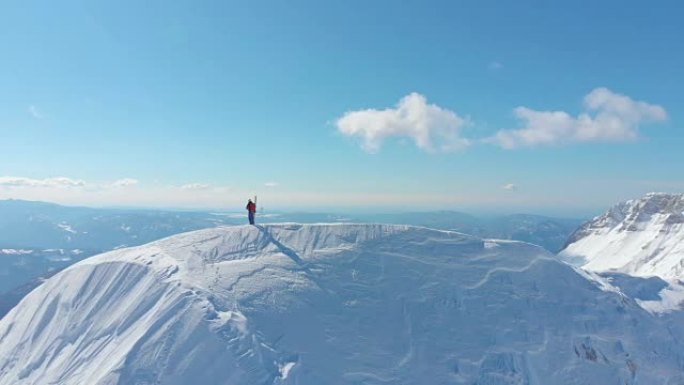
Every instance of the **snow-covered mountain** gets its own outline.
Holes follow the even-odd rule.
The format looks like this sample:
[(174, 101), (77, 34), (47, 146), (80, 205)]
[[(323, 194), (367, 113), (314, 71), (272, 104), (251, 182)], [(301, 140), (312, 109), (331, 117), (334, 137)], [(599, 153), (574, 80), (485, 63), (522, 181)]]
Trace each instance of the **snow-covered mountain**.
[(571, 236), (567, 246), (559, 255), (567, 261), (592, 271), (605, 272), (618, 272), (634, 276), (656, 276), (665, 279), (684, 279), (684, 194), (650, 193), (639, 199), (626, 201), (615, 206), (606, 213), (585, 224)]
[(675, 384), (684, 383), (684, 352), (682, 328), (665, 326), (661, 317), (654, 316), (601, 280), (566, 265), (541, 248), (520, 242), (483, 240), (458, 233), (392, 225), (307, 225), (285, 224), (260, 227), (222, 227), (178, 235), (143, 246), (110, 252), (75, 264), (50, 279), (27, 296), (0, 323), (0, 385), (176, 385), (201, 384), (476, 384), (480, 385), (605, 384)]
[[(118, 248), (136, 246), (178, 233), (225, 225), (245, 224), (246, 220), (245, 212), (183, 212), (179, 211), (110, 209), (62, 206), (50, 203), (15, 200), (0, 200), (0, 319), (39, 282), (64, 268), (85, 258)], [(565, 240), (580, 224), (580, 220), (553, 218), (531, 215), (516, 215), (484, 219), (453, 211), (420, 212), (397, 214), (381, 214), (367, 213), (352, 215), (325, 213), (274, 213), (261, 211), (258, 215), (258, 221), (280, 222), (329, 222), (388, 223), (424, 226), (433, 228), (453, 230), (488, 238), (512, 239), (535, 243), (555, 252), (559, 250)]]

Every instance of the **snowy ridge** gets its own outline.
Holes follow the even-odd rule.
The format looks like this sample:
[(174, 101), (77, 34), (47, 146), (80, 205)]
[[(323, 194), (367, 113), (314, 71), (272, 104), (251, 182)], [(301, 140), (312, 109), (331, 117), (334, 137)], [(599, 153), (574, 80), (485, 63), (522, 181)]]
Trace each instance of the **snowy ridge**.
[(619, 272), (635, 276), (656, 276), (666, 279), (684, 278), (684, 194), (649, 193), (640, 199), (627, 201), (616, 205), (603, 215), (595, 218), (580, 228), (571, 238), (566, 247), (559, 255), (562, 259), (589, 270)]
[(218, 228), (187, 233), (142, 246), (110, 252), (78, 263), (46, 281), (0, 321), (0, 385), (59, 385), (316, 384), (440, 384), (517, 385), (618, 383), (623, 384), (672, 384), (684, 381), (682, 334), (675, 328), (667, 328), (628, 297), (559, 261), (539, 247), (518, 242), (483, 240), (457, 233), (404, 226), (378, 225), (288, 225)]

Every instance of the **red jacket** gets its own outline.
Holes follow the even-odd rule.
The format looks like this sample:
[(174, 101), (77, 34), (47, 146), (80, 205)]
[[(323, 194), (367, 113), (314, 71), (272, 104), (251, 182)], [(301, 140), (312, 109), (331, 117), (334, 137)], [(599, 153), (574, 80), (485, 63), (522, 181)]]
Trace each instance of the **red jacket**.
[(246, 209), (250, 212), (256, 212), (256, 204), (252, 202), (249, 202), (246, 207)]

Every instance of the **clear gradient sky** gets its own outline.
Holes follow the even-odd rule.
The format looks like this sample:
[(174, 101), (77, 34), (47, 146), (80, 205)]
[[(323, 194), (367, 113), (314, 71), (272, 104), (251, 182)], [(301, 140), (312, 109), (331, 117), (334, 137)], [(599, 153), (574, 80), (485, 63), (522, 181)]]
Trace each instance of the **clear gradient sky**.
[(8, 0), (0, 4), (0, 197), (44, 200), (71, 204), (186, 207), (238, 207), (255, 192), (273, 208), (294, 208), (459, 209), (548, 212), (583, 215), (649, 191), (684, 191), (684, 134), (682, 130), (684, 98), (684, 5), (677, 1), (391, 1), (65, 1)]

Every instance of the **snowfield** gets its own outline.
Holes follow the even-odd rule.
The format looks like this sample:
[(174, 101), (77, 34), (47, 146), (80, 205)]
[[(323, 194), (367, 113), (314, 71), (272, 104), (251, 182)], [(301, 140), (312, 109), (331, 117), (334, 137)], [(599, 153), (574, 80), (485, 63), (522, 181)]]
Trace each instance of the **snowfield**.
[(64, 270), (33, 291), (0, 322), (0, 385), (64, 385), (313, 384), (471, 384), (484, 385), (617, 384), (684, 384), (684, 351), (682, 325), (652, 314), (603, 279), (566, 265), (539, 247), (514, 241), (483, 240), (458, 233), (405, 226), (379, 225), (282, 225), (213, 228), (179, 235), (138, 247), (113, 251), (83, 261)]

